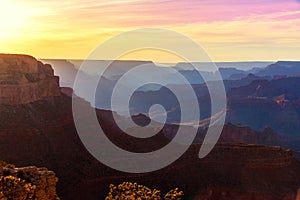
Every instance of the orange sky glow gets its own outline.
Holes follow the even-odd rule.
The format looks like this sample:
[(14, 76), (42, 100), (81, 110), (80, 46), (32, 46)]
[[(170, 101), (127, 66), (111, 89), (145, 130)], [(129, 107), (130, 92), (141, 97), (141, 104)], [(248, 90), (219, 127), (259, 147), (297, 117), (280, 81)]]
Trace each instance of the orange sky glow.
[[(281, 60), (300, 60), (300, 2), (295, 0), (254, 0), (250, 1), (240, 0), (188, 0), (184, 1), (158, 0), (130, 0), (126, 1), (122, 0), (103, 1), (99, 0), (51, 0), (47, 1), (33, 0), (0, 0), (0, 39), (1, 53), (18, 53), (29, 54), (39, 58), (64, 58), (83, 59), (87, 57), (91, 51), (104, 41), (122, 32), (146, 27), (165, 28), (179, 32), (193, 39), (203, 46), (213, 61), (240, 61), (245, 60), (249, 61), (266, 60), (270, 61)], [(146, 51), (129, 55), (123, 59), (154, 60), (160, 62), (175, 62), (179, 61), (175, 56), (157, 52), (151, 53)]]

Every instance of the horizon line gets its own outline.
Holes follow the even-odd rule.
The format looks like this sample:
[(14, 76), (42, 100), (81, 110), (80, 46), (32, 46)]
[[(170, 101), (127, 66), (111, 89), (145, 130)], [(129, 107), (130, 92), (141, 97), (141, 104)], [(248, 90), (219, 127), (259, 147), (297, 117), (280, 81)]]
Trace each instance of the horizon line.
[[(134, 59), (118, 59), (114, 60), (108, 59), (97, 59), (71, 58), (38, 58), (36, 59), (45, 60), (71, 60), (82, 61), (86, 60), (95, 61), (127, 61), (146, 62), (151, 62), (164, 64), (168, 64), (187, 63), (208, 63), (210, 62), (198, 61), (186, 62), (182, 61), (176, 62), (155, 61), (151, 60), (146, 60), (140, 59), (142, 60)], [(297, 61), (297, 59), (287, 59), (269, 60), (239, 60), (223, 61), (225, 60), (217, 61), (211, 61), (214, 63), (249, 63), (258, 62), (265, 63), (270, 62), (268, 63), (283, 61), (291, 62), (295, 62), (300, 61), (300, 57)]]

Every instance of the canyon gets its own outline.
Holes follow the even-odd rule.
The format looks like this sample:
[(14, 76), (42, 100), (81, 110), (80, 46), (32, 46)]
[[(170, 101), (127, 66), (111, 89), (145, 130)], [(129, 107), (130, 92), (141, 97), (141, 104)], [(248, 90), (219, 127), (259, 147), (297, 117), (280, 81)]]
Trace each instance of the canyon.
[[(184, 191), (185, 195), (184, 199), (264, 199), (275, 200), (280, 199), (295, 200), (300, 183), (300, 163), (295, 157), (293, 151), (282, 147), (266, 146), (259, 144), (265, 142), (269, 145), (280, 145), (276, 133), (268, 129), (261, 132), (255, 131), (248, 127), (243, 127), (231, 124), (226, 125), (220, 141), (209, 155), (202, 159), (197, 158), (201, 142), (201, 138), (186, 151), (182, 157), (168, 167), (149, 173), (133, 174), (117, 171), (106, 166), (94, 158), (83, 145), (77, 133), (72, 114), (72, 98), (75, 98), (82, 111), (81, 116), (83, 120), (89, 117), (85, 110), (91, 109), (90, 103), (74, 95), (71, 89), (58, 87), (58, 78), (53, 75), (50, 65), (43, 64), (31, 57), (20, 55), (0, 55), (0, 60), (5, 60), (5, 64), (0, 64), (0, 73), (5, 74), (12, 74), (39, 77), (32, 82), (37, 84), (29, 87), (46, 87), (45, 93), (39, 93), (39, 89), (31, 91), (27, 99), (20, 98), (17, 93), (5, 92), (2, 97), (11, 96), (0, 102), (0, 159), (18, 166), (43, 166), (54, 171), (59, 180), (57, 184), (57, 194), (62, 200), (104, 199), (111, 183), (116, 185), (124, 181), (136, 182), (154, 188), (159, 188), (164, 192), (177, 187)], [(150, 138), (145, 139), (135, 138), (123, 133), (117, 125), (113, 118), (112, 111), (107, 110), (95, 109), (99, 123), (109, 139), (121, 148), (135, 152), (145, 152), (154, 151), (169, 143), (171, 138), (167, 137), (166, 132), (172, 136), (176, 129), (175, 125), (166, 125), (162, 131)], [(30, 79), (25, 79), (17, 83), (3, 82), (5, 88), (7, 84), (17, 85), (24, 92), (23, 86), (31, 83)], [(142, 124), (150, 120), (145, 115), (135, 115), (135, 121)], [(3, 75), (0, 80), (14, 80)], [(51, 82), (50, 86), (44, 84), (43, 79)], [(123, 120), (124, 116), (118, 116), (119, 121)], [(156, 162), (151, 157), (147, 162)], [(10, 68), (15, 71), (11, 73)], [(29, 65), (33, 65), (31, 69)]]

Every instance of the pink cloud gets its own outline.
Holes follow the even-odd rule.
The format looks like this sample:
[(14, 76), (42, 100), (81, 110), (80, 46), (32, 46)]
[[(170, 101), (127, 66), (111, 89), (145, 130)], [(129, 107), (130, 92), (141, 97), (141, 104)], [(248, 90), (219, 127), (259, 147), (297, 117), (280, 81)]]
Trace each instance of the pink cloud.
[(37, 0), (26, 0), (34, 6), (39, 5), (45, 8), (52, 9), (53, 15), (58, 17), (63, 16), (62, 19), (68, 21), (77, 22), (88, 25), (108, 25), (120, 27), (127, 26), (149, 26), (174, 25), (196, 23), (206, 23), (217, 21), (232, 21), (237, 19), (255, 15), (269, 14), (281, 12), (300, 11), (300, 4), (295, 0), (224, 0), (168, 0), (152, 0), (148, 1), (144, 0), (114, 1), (91, 0), (83, 1), (79, 0), (67, 1), (55, 0), (42, 2)]
[(237, 18), (250, 16), (260, 14), (270, 14), (279, 12), (296, 11), (300, 8), (299, 3), (293, 0), (288, 0), (284, 1), (280, 0), (256, 0), (248, 1), (242, 0), (238, 1), (234, 0), (228, 0), (224, 1), (220, 0), (197, 0), (179, 1), (159, 0), (157, 1), (136, 1), (126, 4), (107, 6), (109, 5), (104, 6), (94, 7), (92, 11), (96, 12), (102, 10), (99, 14), (102, 13), (104, 14), (109, 13), (109, 21), (113, 22), (115, 18), (117, 23), (125, 24), (132, 26), (136, 26), (182, 24), (218, 21), (229, 21), (234, 20)]

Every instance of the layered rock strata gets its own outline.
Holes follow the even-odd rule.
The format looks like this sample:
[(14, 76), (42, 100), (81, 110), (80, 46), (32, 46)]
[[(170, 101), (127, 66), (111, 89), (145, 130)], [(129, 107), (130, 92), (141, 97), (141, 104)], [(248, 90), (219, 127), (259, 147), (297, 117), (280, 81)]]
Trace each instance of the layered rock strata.
[(43, 63), (30, 56), (24, 55), (4, 54), (0, 54), (0, 104), (16, 105), (28, 103), (43, 99), (43, 98), (51, 96), (60, 96), (59, 82), (59, 78), (55, 76), (53, 70), (51, 66)]

